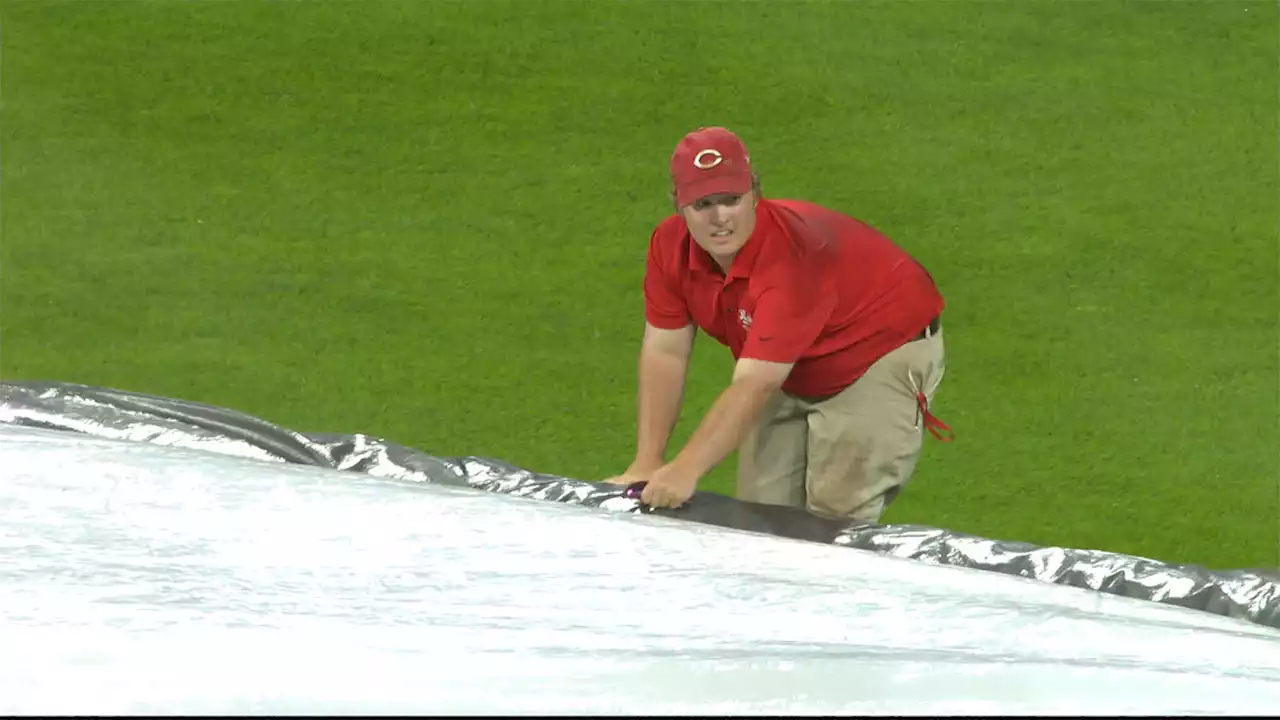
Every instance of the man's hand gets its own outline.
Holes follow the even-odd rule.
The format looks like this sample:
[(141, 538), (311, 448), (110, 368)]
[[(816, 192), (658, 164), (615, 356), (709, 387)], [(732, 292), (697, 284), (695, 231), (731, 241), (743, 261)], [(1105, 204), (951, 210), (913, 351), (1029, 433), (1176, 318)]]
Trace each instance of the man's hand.
[(668, 464), (652, 473), (641, 494), (641, 503), (654, 508), (675, 508), (681, 506), (690, 499), (696, 488), (699, 479), (696, 474), (689, 472), (674, 464)]
[(647, 482), (650, 478), (662, 465), (661, 461), (646, 461), (636, 460), (620, 475), (603, 480), (604, 483), (625, 486), (644, 481)]

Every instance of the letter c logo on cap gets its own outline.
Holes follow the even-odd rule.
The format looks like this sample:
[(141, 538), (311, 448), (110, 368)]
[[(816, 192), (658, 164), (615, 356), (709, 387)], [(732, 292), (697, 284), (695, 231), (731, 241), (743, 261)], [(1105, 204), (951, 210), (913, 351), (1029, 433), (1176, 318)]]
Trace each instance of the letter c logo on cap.
[[(712, 149), (706, 149), (698, 152), (693, 161), (694, 164), (697, 168), (705, 170), (713, 168), (719, 165), (723, 160), (723, 156), (719, 151)], [(710, 160), (703, 159), (710, 156)]]

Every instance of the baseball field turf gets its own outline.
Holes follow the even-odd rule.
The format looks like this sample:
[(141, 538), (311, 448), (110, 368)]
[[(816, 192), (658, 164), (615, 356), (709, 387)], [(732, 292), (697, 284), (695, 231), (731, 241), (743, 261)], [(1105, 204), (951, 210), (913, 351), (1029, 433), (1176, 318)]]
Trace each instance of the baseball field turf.
[[(768, 195), (813, 199), (871, 222), (918, 256), (943, 287), (949, 364), (935, 410), (958, 434), (949, 446), (930, 440), (915, 480), (884, 520), (944, 527), (996, 538), (1117, 551), (1220, 568), (1280, 565), (1280, 250), (1277, 246), (1279, 13), (1275, 2), (1196, 1), (568, 2), (559, 0), (215, 2), (6, 0), (0, 8), (0, 341), (0, 379), (48, 379), (103, 385), (223, 405), (304, 430), (371, 433), (439, 455), (477, 454), (588, 481), (621, 472), (633, 454), (635, 356), (642, 324), (640, 283), (649, 231), (668, 212), (666, 163), (679, 136), (700, 125), (725, 124), (747, 141)], [(700, 336), (678, 443), (730, 378), (732, 358)], [(705, 480), (705, 489), (731, 491), (733, 459)]]

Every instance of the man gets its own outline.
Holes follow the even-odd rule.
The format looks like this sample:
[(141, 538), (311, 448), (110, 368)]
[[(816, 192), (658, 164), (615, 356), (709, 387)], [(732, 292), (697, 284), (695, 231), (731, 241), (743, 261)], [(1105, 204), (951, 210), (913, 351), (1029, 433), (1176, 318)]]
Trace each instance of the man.
[[(802, 507), (820, 516), (875, 523), (911, 476), (922, 448), (924, 428), (949, 430), (927, 411), (946, 367), (939, 316), (945, 304), (930, 275), (902, 249), (864, 223), (808, 202), (764, 199), (745, 145), (732, 132), (713, 126), (690, 133), (680, 141), (671, 157), (672, 199), (677, 212), (659, 224), (651, 237), (644, 280), (646, 326), (639, 356), (637, 451), (633, 463), (610, 483), (646, 482), (641, 500), (652, 507), (676, 507), (690, 498), (701, 478), (736, 449), (740, 452), (736, 495), (745, 501)], [(729, 348), (737, 361), (731, 383), (719, 396), (682, 451), (667, 463), (667, 445), (681, 408), (688, 363), (698, 328)]]

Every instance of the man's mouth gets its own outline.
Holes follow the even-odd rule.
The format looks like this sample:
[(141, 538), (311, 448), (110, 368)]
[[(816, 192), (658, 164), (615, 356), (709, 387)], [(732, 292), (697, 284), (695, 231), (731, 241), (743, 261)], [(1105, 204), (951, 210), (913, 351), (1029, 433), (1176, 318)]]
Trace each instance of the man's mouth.
[(713, 233), (712, 234), (713, 237), (724, 237), (732, 234), (732, 230), (724, 229), (726, 230), (720, 230)]

